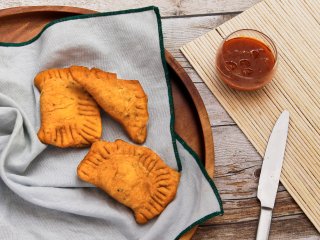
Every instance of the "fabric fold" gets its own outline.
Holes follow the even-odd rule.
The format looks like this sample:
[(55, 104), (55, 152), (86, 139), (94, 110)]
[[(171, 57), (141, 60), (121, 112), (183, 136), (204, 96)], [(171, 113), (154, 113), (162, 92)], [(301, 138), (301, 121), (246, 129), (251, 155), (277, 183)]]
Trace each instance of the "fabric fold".
[[(160, 16), (156, 7), (72, 17), (50, 23), (40, 34), (30, 41), (20, 44), (0, 43), (0, 55), (7, 56), (8, 62), (0, 65), (0, 177), (0, 236), (12, 236), (12, 240), (22, 237), (26, 239), (60, 239), (68, 236), (68, 239), (174, 239), (195, 224), (222, 213), (221, 201), (213, 182), (208, 176), (196, 155), (178, 139), (172, 128), (174, 118), (173, 114), (172, 95), (166, 73)], [(87, 183), (82, 182), (76, 175), (77, 166), (88, 151), (88, 148), (74, 149), (61, 149), (43, 144), (38, 140), (37, 133), (40, 124), (39, 103), (40, 93), (33, 87), (33, 78), (40, 71), (50, 68), (68, 67), (72, 65), (78, 65), (100, 68), (104, 70), (117, 73), (120, 78), (129, 79), (138, 79), (149, 98), (149, 113), (148, 138), (144, 145), (155, 151), (171, 168), (178, 169), (182, 166), (181, 179), (176, 197), (158, 217), (143, 225), (138, 225), (135, 221), (131, 210), (120, 204), (100, 190)], [(102, 115), (103, 129), (102, 138), (109, 141), (120, 139), (131, 142), (119, 125), (105, 114)]]
[(1, 176), (6, 179), (6, 173), (13, 173), (20, 174), (24, 173), (29, 165), (34, 159), (45, 147), (37, 138), (34, 128), (22, 111), (19, 110), (19, 106), (12, 100), (4, 96), (0, 95), (0, 100), (1, 104), (0, 111), (0, 136), (5, 137), (7, 141), (2, 141), (0, 148), (1, 155), (0, 159), (1, 169), (0, 167)]

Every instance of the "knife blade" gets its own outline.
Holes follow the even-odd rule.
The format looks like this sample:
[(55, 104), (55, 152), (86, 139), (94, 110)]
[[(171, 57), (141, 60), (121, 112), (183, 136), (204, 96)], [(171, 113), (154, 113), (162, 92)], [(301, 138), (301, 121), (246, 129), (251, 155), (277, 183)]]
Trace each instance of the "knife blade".
[(274, 205), (278, 187), (280, 178), (282, 165), (284, 157), (288, 131), (289, 123), (289, 112), (286, 110), (282, 112), (282, 113), (276, 122), (273, 129), (269, 139), (265, 153), (260, 175), (257, 196), (260, 201), (261, 205), (261, 210), (259, 222), (256, 239), (259, 240), (264, 240), (268, 239), (270, 227), (272, 216), (272, 212)]

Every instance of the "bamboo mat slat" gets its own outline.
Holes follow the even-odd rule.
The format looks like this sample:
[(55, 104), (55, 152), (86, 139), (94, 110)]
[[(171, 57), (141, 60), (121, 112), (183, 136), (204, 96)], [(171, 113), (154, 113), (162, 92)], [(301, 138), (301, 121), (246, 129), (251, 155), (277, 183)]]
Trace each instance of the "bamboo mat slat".
[[(281, 182), (299, 205), (317, 229), (320, 232), (320, 1), (306, 0), (265, 0), (215, 29), (183, 46), (181, 50), (205, 83), (255, 147), (262, 157), (264, 154), (269, 136), (277, 118), (283, 110), (287, 109), (290, 113), (290, 125), (286, 150), (281, 177)], [(215, 53), (223, 38), (232, 32), (244, 28), (250, 28), (259, 30), (265, 33), (273, 39), (278, 49), (278, 68), (273, 81), (264, 88), (254, 92), (240, 92), (232, 90), (219, 81), (215, 69)]]

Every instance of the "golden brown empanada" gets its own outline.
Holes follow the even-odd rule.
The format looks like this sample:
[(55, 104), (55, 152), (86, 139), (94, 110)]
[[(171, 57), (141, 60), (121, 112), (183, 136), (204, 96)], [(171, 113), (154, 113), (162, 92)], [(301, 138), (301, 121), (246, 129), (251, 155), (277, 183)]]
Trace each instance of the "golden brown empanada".
[(136, 221), (141, 224), (145, 223), (149, 220), (160, 214), (164, 209), (175, 197), (180, 178), (180, 174), (166, 165), (158, 155), (151, 150), (145, 147), (132, 145), (121, 140), (113, 142), (100, 141), (93, 143), (89, 152), (79, 165), (77, 171), (78, 176), (83, 180), (95, 185), (103, 190), (116, 200), (132, 209), (134, 212)]
[(34, 79), (34, 83), (41, 93), (40, 100), (41, 122), (41, 127), (38, 132), (38, 136), (41, 142), (61, 147), (81, 147), (89, 145), (93, 142), (99, 140), (101, 136), (102, 130), (100, 112), (98, 106), (89, 94), (75, 81), (73, 79), (69, 69), (50, 69), (39, 73)]
[(147, 124), (149, 116), (147, 106), (148, 98), (138, 80), (125, 80), (117, 79), (117, 74), (105, 72), (96, 68), (89, 69), (85, 67), (77, 66), (72, 66), (70, 69), (71, 73), (75, 80), (87, 90), (96, 101), (108, 114), (122, 125), (132, 140), (136, 143), (142, 143), (146, 140), (147, 134)]

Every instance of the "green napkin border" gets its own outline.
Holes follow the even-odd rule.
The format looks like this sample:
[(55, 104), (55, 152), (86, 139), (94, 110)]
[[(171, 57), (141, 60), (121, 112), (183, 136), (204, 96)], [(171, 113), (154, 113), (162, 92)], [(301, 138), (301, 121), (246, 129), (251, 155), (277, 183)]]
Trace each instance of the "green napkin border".
[(43, 32), (49, 27), (58, 23), (67, 21), (72, 20), (106, 16), (118, 15), (131, 13), (135, 13), (153, 10), (155, 13), (157, 18), (159, 38), (159, 42), (160, 46), (162, 63), (164, 69), (165, 75), (168, 91), (170, 110), (171, 117), (170, 122), (170, 130), (172, 138), (172, 143), (173, 145), (179, 172), (182, 171), (182, 166), (179, 154), (177, 148), (177, 141), (179, 141), (184, 148), (192, 155), (206, 179), (209, 183), (214, 193), (218, 200), (221, 210), (207, 215), (193, 223), (181, 232), (175, 239), (179, 239), (183, 235), (190, 230), (195, 226), (200, 224), (205, 221), (213, 217), (224, 214), (223, 205), (218, 191), (213, 181), (208, 174), (199, 157), (183, 139), (175, 132), (174, 127), (175, 118), (174, 111), (174, 105), (173, 101), (171, 85), (169, 76), (169, 72), (167, 66), (165, 58), (165, 50), (163, 40), (162, 26), (160, 13), (158, 7), (152, 6), (140, 8), (134, 9), (130, 9), (111, 12), (106, 12), (90, 14), (78, 15), (63, 18), (55, 20), (45, 25), (43, 29), (33, 38), (27, 41), (19, 43), (0, 42), (0, 46), (7, 47), (19, 47), (23, 46), (28, 45), (39, 39)]

